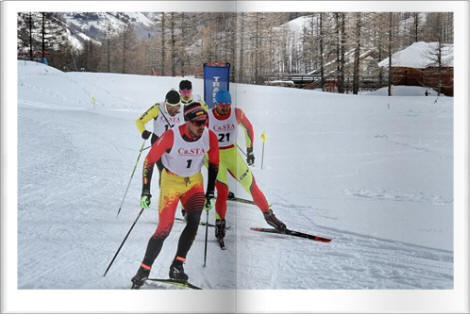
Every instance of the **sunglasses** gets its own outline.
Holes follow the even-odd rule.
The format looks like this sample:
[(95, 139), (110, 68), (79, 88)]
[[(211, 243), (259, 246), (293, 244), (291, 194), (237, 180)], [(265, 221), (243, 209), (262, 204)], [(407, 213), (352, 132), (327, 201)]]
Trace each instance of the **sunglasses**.
[(191, 121), (192, 124), (196, 126), (201, 126), (205, 125), (207, 120), (198, 120), (196, 121)]
[(189, 96), (191, 94), (192, 90), (190, 89), (183, 89), (185, 90), (180, 90), (180, 94), (184, 96)]
[(216, 104), (222, 107), (226, 107), (224, 108), (230, 107), (231, 103), (225, 103), (227, 104), (221, 103)]

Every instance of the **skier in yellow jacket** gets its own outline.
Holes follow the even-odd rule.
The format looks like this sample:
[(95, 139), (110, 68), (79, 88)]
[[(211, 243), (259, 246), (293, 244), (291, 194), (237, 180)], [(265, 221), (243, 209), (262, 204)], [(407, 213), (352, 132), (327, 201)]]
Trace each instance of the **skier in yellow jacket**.
[[(165, 99), (165, 106), (162, 110), (162, 106), (159, 102), (150, 107), (136, 122), (136, 126), (143, 139), (147, 139), (152, 135), (151, 142), (152, 144), (160, 137), (163, 132), (174, 125), (172, 117), (178, 113), (184, 111), (184, 108), (180, 108), (180, 105), (185, 106), (194, 101), (199, 102), (207, 112), (208, 108), (204, 101), (198, 96), (194, 96), (192, 92), (192, 83), (188, 80), (182, 80), (179, 84), (179, 94), (177, 98), (175, 91), (171, 92), (170, 99)], [(154, 121), (154, 132), (147, 131), (145, 125), (153, 119)], [(163, 114), (161, 116), (159, 112), (163, 110)], [(179, 120), (182, 117), (178, 116)]]
[[(153, 105), (136, 120), (136, 125), (143, 139), (147, 139), (152, 136), (151, 142), (152, 144), (167, 130), (173, 127), (184, 123), (183, 111), (181, 109), (181, 99), (179, 94), (176, 90), (171, 90), (166, 94), (164, 102), (158, 103), (158, 102)], [(145, 125), (153, 119), (153, 132), (148, 131), (145, 126)]]

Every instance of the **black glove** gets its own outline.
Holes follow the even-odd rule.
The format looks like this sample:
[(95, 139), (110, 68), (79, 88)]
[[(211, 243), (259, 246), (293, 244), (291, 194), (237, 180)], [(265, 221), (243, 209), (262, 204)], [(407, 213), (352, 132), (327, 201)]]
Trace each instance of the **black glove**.
[(213, 199), (215, 198), (214, 193), (213, 191), (208, 191), (205, 196), (205, 209), (209, 211), (213, 206)]
[(246, 161), (249, 166), (252, 166), (254, 164), (255, 156), (254, 158), (253, 148), (248, 146), (247, 151)]
[(149, 130), (144, 130), (141, 135), (142, 138), (144, 139), (148, 139), (152, 134), (152, 132), (147, 131)]

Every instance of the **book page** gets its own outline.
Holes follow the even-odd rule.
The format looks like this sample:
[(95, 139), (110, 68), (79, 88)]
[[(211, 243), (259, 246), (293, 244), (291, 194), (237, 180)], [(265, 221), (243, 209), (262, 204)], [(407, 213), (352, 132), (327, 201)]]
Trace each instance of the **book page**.
[(2, 108), (5, 131), (1, 173), (5, 176), (2, 211), (2, 304), (4, 312), (204, 312), (208, 313), (285, 312), (383, 312), (468, 312), (468, 227), (465, 190), (468, 143), (468, 91), (468, 2), (408, 2), (380, 3), (341, 2), (233, 1), (50, 3), (2, 2), (2, 63), (5, 67)]

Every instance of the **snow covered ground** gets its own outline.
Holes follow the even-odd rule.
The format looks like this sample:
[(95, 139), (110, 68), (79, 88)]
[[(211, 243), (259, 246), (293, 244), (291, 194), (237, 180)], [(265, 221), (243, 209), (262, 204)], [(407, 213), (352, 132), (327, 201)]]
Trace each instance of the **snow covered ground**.
[[(453, 139), (453, 98), (416, 96), (344, 95), (286, 88), (231, 84), (234, 103), (244, 110), (254, 125), (256, 165), (251, 169), (277, 215), (289, 228), (333, 238), (332, 243), (325, 243), (249, 231), (251, 226), (267, 226), (260, 212), (255, 206), (229, 203), (227, 220), (230, 227), (226, 240), (228, 250), (222, 252), (217, 246), (210, 227), (207, 268), (203, 268), (204, 228), (200, 228), (185, 266), (192, 282), (207, 289), (450, 289), (453, 285)], [(64, 73), (41, 64), (19, 61), (18, 69), (18, 289), (126, 289), (141, 262), (147, 243), (157, 224), (156, 208), (144, 212), (106, 277), (101, 276), (139, 211), (141, 166), (140, 162), (120, 216), (116, 214), (142, 142), (135, 126), (135, 119), (154, 102), (161, 100), (168, 89), (177, 87), (181, 78), (95, 73)], [(152, 277), (166, 277), (183, 224), (177, 221), (152, 269)], [(268, 134), (261, 170), (262, 144), (259, 138), (263, 131)], [(202, 80), (191, 78), (196, 92), (202, 93)], [(230, 189), (241, 197), (249, 198), (244, 191), (234, 186)], [(153, 183), (153, 206), (157, 203), (158, 187)], [(174, 289), (163, 285), (150, 284), (143, 288)]]
[[(431, 88), (422, 87), (418, 86), (392, 86), (392, 92), (393, 96), (425, 96), (426, 91), (428, 92), (428, 96), (437, 96), (437, 92)], [(373, 95), (388, 96), (388, 87), (384, 87), (373, 91), (363, 91), (359, 93), (362, 95)]]

